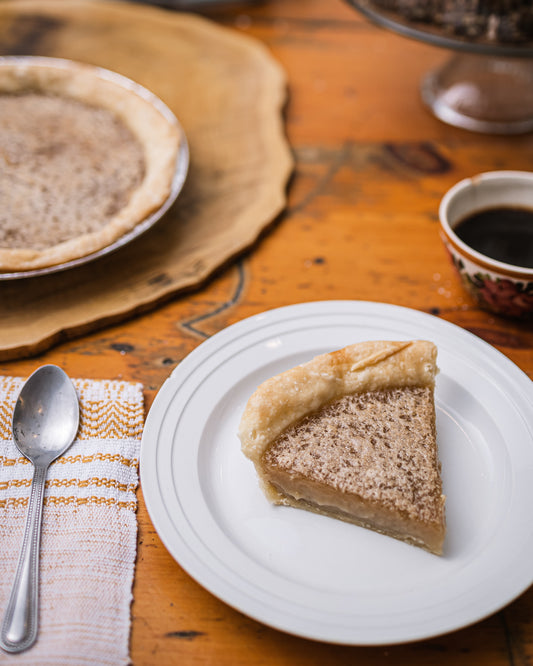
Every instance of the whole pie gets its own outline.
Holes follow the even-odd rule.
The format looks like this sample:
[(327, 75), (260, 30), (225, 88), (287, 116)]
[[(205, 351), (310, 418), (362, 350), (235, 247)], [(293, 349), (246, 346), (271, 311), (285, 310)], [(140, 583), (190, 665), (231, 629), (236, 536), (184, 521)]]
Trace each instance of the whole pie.
[(441, 555), (445, 533), (444, 499), (436, 437), (434, 394), (437, 349), (433, 343), (425, 341), (373, 341), (351, 345), (341, 350), (322, 355), (272, 378), (261, 384), (248, 401), (240, 423), (239, 432), (244, 454), (253, 461), (263, 490), (270, 501), (308, 510), (357, 524), (421, 547)]
[(0, 244), (0, 271), (24, 271), (57, 265), (97, 252), (113, 243), (163, 205), (171, 192), (180, 142), (179, 126), (126, 79), (89, 65), (45, 58), (7, 58), (0, 59)]

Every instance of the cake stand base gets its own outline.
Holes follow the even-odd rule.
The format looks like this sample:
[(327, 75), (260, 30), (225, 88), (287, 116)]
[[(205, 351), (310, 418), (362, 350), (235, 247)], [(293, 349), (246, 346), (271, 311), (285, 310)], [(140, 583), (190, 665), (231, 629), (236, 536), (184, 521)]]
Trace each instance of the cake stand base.
[(506, 135), (526, 133), (533, 130), (533, 59), (529, 58), (499, 57), (466, 53), (459, 53), (453, 55), (444, 65), (426, 75), (421, 84), (421, 94), (424, 102), (438, 118), (448, 124), (475, 132)]

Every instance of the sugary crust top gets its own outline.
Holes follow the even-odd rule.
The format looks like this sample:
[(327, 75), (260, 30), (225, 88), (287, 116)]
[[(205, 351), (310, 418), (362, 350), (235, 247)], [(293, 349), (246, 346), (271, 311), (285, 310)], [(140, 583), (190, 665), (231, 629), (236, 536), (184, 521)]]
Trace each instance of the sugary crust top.
[(134, 227), (162, 205), (170, 193), (180, 142), (180, 130), (176, 123), (162, 113), (148, 100), (125, 85), (118, 85), (112, 77), (108, 79), (101, 70), (92, 66), (68, 61), (66, 67), (54, 66), (38, 59), (30, 63), (22, 60), (13, 63), (0, 62), (0, 94), (13, 94), (29, 91), (69, 98), (110, 111), (128, 127), (143, 147), (145, 173), (142, 183), (132, 194), (127, 204), (114, 215), (106, 226), (100, 230), (41, 250), (28, 248), (0, 249), (0, 267), (4, 270), (28, 270), (57, 264), (92, 253), (112, 243)]
[(318, 356), (306, 363), (286, 371), (269, 379), (259, 386), (249, 399), (240, 422), (239, 433), (243, 453), (252, 460), (259, 472), (261, 457), (268, 447), (284, 430), (333, 401), (347, 395), (360, 392), (391, 389), (409, 386), (427, 386), (433, 388), (437, 371), (436, 363), (437, 347), (429, 341), (371, 341), (353, 344), (340, 350)]

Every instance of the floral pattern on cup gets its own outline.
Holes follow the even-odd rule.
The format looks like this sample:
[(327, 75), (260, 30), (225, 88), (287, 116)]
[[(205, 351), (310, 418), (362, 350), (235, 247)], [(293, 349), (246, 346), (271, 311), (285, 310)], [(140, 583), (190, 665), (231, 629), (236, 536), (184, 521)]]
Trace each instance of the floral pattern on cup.
[(468, 270), (463, 260), (448, 248), (453, 262), (466, 288), (482, 307), (503, 316), (524, 319), (531, 319), (533, 310), (533, 282), (524, 282), (513, 280), (488, 271), (482, 272), (478, 269)]

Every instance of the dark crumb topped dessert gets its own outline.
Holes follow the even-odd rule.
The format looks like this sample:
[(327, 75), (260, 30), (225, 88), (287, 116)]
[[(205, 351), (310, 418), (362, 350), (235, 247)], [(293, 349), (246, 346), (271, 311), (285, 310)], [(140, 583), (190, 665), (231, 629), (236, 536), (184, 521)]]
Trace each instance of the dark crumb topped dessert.
[(529, 0), (372, 0), (372, 4), (379, 8), (396, 13), (403, 21), (433, 26), (448, 35), (473, 41), (481, 41), (497, 44), (523, 44), (533, 40), (533, 3)]
[(143, 148), (133, 134), (121, 120), (106, 109), (92, 106), (76, 100), (32, 92), (0, 96), (0, 193), (3, 205), (0, 211), (0, 248), (24, 248), (40, 250), (103, 228), (117, 212), (125, 206), (131, 194), (142, 182), (145, 169)]
[(22, 272), (46, 269), (89, 256), (107, 248), (140, 226), (147, 217), (159, 209), (170, 196), (181, 139), (177, 123), (161, 111), (144, 89), (118, 75), (87, 64), (52, 58), (0, 57), (0, 193), (3, 205), (0, 214), (0, 271)]
[[(412, 387), (387, 391), (375, 391), (341, 398), (284, 432), (263, 455), (263, 464), (273, 485), (291, 495), (294, 500), (305, 502), (306, 491), (312, 488), (315, 499), (313, 508), (320, 512), (321, 506), (326, 506), (341, 519), (372, 527), (380, 532), (380, 522), (366, 502), (379, 499), (381, 506), (390, 508), (388, 532), (400, 535), (409, 530), (409, 520), (422, 518), (428, 524), (439, 524), (442, 509), (441, 496), (442, 490), (435, 443), (433, 397), (430, 388)], [(353, 513), (354, 503), (360, 508), (356, 519)]]
[(317, 357), (308, 363), (274, 377), (261, 385), (250, 399), (243, 416), (239, 433), (243, 451), (254, 463), (266, 495), (275, 503), (298, 507), (360, 525), (440, 554), (445, 534), (444, 503), (436, 438), (434, 398), (435, 346), (425, 340), (405, 343), (387, 342), (360, 343), (335, 352)]

